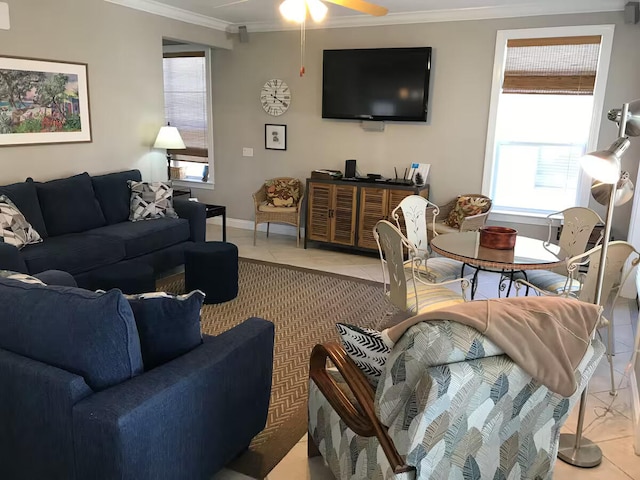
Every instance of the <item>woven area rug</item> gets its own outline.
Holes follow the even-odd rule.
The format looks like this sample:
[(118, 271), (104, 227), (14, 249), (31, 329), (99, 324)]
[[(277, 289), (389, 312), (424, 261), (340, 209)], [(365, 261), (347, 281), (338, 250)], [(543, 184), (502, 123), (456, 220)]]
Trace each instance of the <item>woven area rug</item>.
[[(239, 296), (232, 301), (217, 305), (205, 305), (201, 316), (203, 333), (216, 335), (253, 316), (264, 318), (275, 323), (274, 367), (271, 400), (266, 428), (254, 439), (247, 451), (231, 463), (228, 468), (262, 480), (306, 433), (308, 365), (310, 352), (315, 344), (339, 339), (335, 329), (336, 321), (377, 329), (406, 316), (393, 307), (385, 297), (380, 283), (339, 275), (245, 259), (239, 259)], [(170, 277), (159, 283), (159, 289), (181, 294), (185, 288), (182, 274)]]

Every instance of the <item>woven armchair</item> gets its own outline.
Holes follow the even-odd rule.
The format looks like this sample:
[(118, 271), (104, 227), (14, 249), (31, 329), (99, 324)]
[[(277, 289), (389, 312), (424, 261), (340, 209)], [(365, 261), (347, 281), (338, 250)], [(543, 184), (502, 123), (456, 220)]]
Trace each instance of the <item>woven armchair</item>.
[(256, 246), (257, 226), (261, 223), (267, 223), (267, 238), (269, 235), (269, 229), (270, 223), (279, 223), (291, 225), (297, 227), (297, 246), (299, 246), (300, 238), (300, 220), (302, 205), (302, 201), (304, 197), (304, 184), (297, 179), (290, 177), (280, 177), (272, 180), (284, 180), (286, 181), (297, 180), (299, 184), (300, 196), (298, 201), (294, 206), (286, 207), (274, 206), (267, 203), (267, 195), (264, 184), (252, 194), (254, 202), (255, 215), (254, 226), (254, 236), (253, 245)]
[[(429, 242), (435, 235), (462, 231), (477, 231), (485, 225), (492, 206), (491, 198), (480, 194), (462, 194), (453, 199), (446, 204), (441, 206), (428, 208), (426, 212), (427, 233)], [(482, 213), (466, 217), (462, 221), (458, 230), (445, 224), (444, 222), (448, 217), (450, 213), (455, 207), (458, 200), (461, 196), (476, 198), (482, 198), (488, 200), (488, 208)]]

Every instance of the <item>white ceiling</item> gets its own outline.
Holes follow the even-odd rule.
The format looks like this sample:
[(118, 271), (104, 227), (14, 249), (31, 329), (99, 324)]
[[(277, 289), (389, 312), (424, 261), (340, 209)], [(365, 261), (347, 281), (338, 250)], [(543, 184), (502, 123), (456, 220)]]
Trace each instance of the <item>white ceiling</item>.
[[(513, 17), (537, 15), (613, 11), (622, 11), (627, 0), (374, 0), (374, 2), (389, 9), (389, 14), (384, 17), (374, 17), (362, 14), (346, 8), (327, 3), (329, 12), (323, 27), (338, 27), (429, 22)], [(277, 7), (283, 0), (106, 0), (106, 1), (197, 24), (223, 30), (228, 30), (241, 25), (246, 25), (249, 31), (266, 31), (281, 30), (298, 27), (282, 21)], [(311, 20), (306, 27), (315, 28)]]

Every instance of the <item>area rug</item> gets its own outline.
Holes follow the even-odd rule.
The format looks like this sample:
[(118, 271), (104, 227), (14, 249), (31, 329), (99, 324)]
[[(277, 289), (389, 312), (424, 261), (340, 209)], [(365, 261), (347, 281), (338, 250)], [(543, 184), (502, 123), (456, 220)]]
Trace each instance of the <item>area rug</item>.
[[(240, 258), (239, 265), (239, 296), (232, 301), (217, 305), (205, 305), (201, 316), (203, 333), (216, 335), (255, 315), (275, 323), (274, 367), (271, 399), (266, 427), (253, 441), (248, 450), (230, 464), (228, 468), (258, 479), (264, 478), (299, 440), (306, 433), (307, 415), (308, 362), (311, 350), (315, 344), (331, 340), (339, 340), (335, 327), (336, 321), (377, 329), (406, 316), (393, 307), (385, 296), (380, 283), (340, 275)], [(184, 287), (183, 275), (175, 275), (159, 283), (159, 289), (181, 294)]]

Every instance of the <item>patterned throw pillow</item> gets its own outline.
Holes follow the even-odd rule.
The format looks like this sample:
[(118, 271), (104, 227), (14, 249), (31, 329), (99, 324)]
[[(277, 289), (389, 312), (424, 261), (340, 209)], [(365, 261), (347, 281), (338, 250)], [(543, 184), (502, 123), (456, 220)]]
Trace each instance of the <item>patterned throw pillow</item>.
[(381, 332), (374, 330), (341, 323), (337, 323), (336, 327), (340, 335), (343, 346), (347, 354), (362, 371), (369, 381), (374, 387), (377, 385), (383, 369), (391, 351), (390, 346), (386, 344), (382, 337)]
[(30, 275), (12, 271), (6, 270), (0, 270), (0, 278), (19, 281), (23, 283), (40, 285), (45, 286), (47, 285), (39, 279)]
[(143, 362), (145, 370), (149, 370), (176, 358), (195, 348), (202, 343), (202, 336), (200, 326), (200, 312), (206, 295), (197, 289), (187, 294), (181, 295), (173, 295), (163, 292), (154, 292), (135, 295), (125, 295), (132, 309), (139, 335)]
[(160, 218), (178, 218), (173, 207), (173, 189), (165, 183), (159, 182), (140, 182), (129, 180), (128, 183), (131, 189), (130, 206), (130, 213), (129, 220), (133, 221), (146, 220)]
[(274, 206), (281, 207), (288, 207), (295, 206), (300, 198), (300, 181), (297, 179), (273, 179), (265, 182), (265, 189), (268, 203)]
[(20, 249), (27, 245), (42, 242), (42, 238), (39, 234), (25, 218), (24, 216), (11, 200), (6, 195), (0, 195), (0, 241), (10, 244)]
[(464, 218), (486, 212), (489, 205), (488, 199), (480, 197), (459, 196), (455, 206), (449, 214), (444, 223), (453, 228), (459, 228)]

